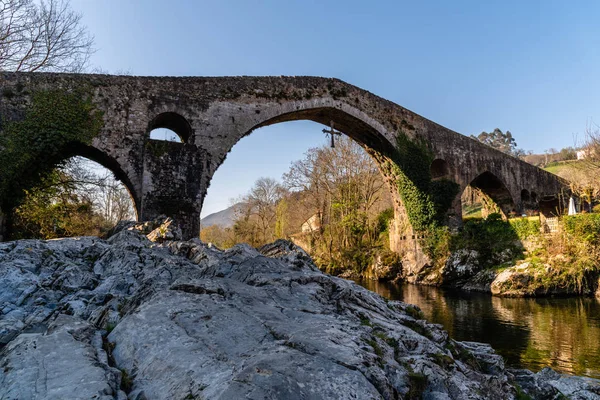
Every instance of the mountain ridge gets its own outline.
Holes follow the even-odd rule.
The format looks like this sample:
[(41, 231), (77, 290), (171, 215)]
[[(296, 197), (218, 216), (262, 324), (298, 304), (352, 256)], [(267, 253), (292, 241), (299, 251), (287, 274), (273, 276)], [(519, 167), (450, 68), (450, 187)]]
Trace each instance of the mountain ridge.
[(234, 226), (235, 215), (236, 211), (244, 204), (241, 202), (235, 204), (220, 211), (210, 214), (200, 220), (201, 228), (206, 228), (210, 226), (217, 225), (223, 228), (228, 228)]

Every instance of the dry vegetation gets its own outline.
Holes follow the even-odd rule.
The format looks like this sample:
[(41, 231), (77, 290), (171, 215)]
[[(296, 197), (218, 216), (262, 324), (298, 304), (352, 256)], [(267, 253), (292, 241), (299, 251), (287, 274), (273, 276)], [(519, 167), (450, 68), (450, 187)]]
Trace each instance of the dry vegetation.
[(327, 147), (314, 148), (308, 151), (303, 159), (293, 163), (282, 184), (267, 178), (259, 179), (249, 193), (242, 199), (233, 228), (208, 227), (201, 230), (201, 239), (215, 244), (220, 247), (229, 247), (237, 243), (245, 242), (257, 247), (279, 238), (291, 239), (305, 247), (322, 267), (333, 274), (349, 269), (359, 272), (368, 265), (375, 255), (388, 251), (387, 223), (393, 216), (389, 191), (374, 161), (357, 143), (345, 136), (337, 141), (335, 148)]

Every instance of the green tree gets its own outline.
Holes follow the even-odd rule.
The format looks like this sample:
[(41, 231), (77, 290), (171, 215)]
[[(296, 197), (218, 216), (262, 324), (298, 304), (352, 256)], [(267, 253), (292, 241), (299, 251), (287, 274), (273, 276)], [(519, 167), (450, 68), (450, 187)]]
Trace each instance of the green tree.
[(54, 170), (44, 177), (40, 185), (26, 191), (25, 201), (14, 211), (13, 239), (30, 238), (37, 238), (48, 239), (69, 236), (92, 235), (99, 235), (110, 227), (99, 213), (95, 212), (92, 199), (83, 193), (78, 193), (76, 185), (72, 178), (59, 170)]
[(477, 136), (476, 137), (472, 135), (471, 137), (487, 145), (510, 155), (519, 156), (521, 152), (517, 150), (517, 144), (510, 131), (503, 132), (498, 128), (489, 133), (484, 131)]

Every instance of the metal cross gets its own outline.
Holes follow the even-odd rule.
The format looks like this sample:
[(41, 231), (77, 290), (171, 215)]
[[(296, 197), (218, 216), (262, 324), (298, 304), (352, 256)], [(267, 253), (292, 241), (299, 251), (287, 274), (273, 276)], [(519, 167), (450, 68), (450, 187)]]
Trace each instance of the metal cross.
[(331, 148), (333, 148), (335, 147), (334, 136), (335, 135), (341, 136), (341, 132), (335, 130), (334, 127), (334, 122), (332, 121), (330, 121), (330, 129), (323, 129), (322, 132), (327, 134), (330, 135), (331, 139)]

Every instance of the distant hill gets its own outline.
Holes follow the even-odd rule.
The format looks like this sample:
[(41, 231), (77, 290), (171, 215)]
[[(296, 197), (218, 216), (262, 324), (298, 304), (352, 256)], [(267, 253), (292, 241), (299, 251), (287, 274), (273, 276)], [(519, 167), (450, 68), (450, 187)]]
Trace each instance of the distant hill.
[(578, 160), (573, 160), (571, 161), (567, 161), (550, 163), (545, 167), (543, 169), (556, 175), (563, 176), (571, 170), (585, 170), (585, 162)]
[(519, 157), (524, 161), (536, 166), (543, 168), (550, 165), (563, 162), (576, 161), (577, 157), (577, 153), (578, 149), (570, 147), (551, 153), (537, 154), (529, 154)]
[(584, 160), (575, 160), (569, 161), (558, 162), (550, 164), (544, 168), (545, 170), (575, 183), (580, 186), (587, 186), (585, 185), (597, 186), (597, 181), (596, 174), (590, 169), (590, 165)]
[(243, 204), (241, 203), (237, 203), (225, 209), (209, 215), (201, 219), (201, 228), (205, 228), (214, 225), (218, 225), (224, 228), (232, 227), (234, 223), (235, 215), (236, 210)]

